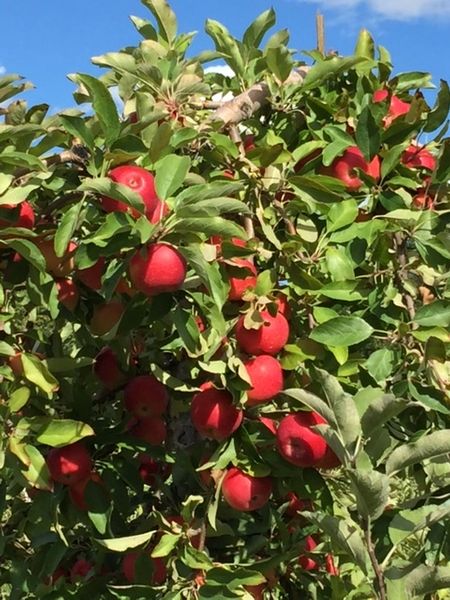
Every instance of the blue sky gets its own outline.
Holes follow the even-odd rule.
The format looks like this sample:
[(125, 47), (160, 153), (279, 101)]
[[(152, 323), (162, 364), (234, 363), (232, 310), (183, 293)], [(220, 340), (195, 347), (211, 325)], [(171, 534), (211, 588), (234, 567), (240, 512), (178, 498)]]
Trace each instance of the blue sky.
[[(291, 47), (299, 50), (312, 48), (315, 44), (315, 15), (318, 8), (326, 17), (326, 46), (343, 54), (352, 52), (359, 28), (366, 27), (371, 31), (377, 42), (390, 49), (396, 72), (422, 70), (431, 72), (437, 84), (440, 78), (450, 80), (450, 68), (448, 57), (450, 46), (450, 0), (271, 0), (172, 0), (171, 4), (178, 16), (180, 31), (199, 31), (193, 48), (196, 52), (213, 46), (203, 31), (205, 19), (211, 18), (221, 21), (236, 35), (240, 34), (255, 16), (272, 5), (278, 14), (277, 27), (291, 30)], [(36, 84), (37, 90), (27, 94), (28, 103), (48, 102), (55, 108), (71, 106), (74, 86), (65, 76), (72, 72), (99, 73), (98, 69), (90, 64), (90, 57), (137, 43), (139, 37), (128, 17), (131, 13), (146, 18), (149, 13), (139, 0), (79, 0), (72, 2), (57, 0), (1, 0), (0, 71), (19, 73)]]

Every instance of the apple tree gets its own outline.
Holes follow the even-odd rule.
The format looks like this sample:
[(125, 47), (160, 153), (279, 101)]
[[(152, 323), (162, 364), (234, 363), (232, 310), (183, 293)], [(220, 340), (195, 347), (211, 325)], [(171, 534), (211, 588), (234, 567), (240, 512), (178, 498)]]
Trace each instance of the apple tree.
[[(75, 106), (53, 115), (46, 104), (29, 107), (23, 93), (31, 86), (15, 74), (0, 77), (0, 348), (1, 482), (0, 595), (12, 599), (274, 599), (393, 600), (444, 598), (450, 585), (450, 286), (450, 233), (449, 220), (450, 138), (446, 138), (450, 90), (443, 80), (430, 107), (421, 90), (434, 87), (427, 72), (394, 74), (389, 53), (362, 30), (352, 56), (310, 51), (298, 61), (286, 30), (270, 32), (276, 21), (272, 9), (260, 14), (239, 41), (218, 21), (205, 22), (212, 48), (194, 57), (189, 48), (195, 34), (178, 33), (175, 14), (165, 0), (143, 0), (149, 18), (131, 17), (140, 39), (134, 46), (93, 58), (100, 75), (73, 74)], [(217, 58), (231, 68), (230, 76), (204, 69)]]

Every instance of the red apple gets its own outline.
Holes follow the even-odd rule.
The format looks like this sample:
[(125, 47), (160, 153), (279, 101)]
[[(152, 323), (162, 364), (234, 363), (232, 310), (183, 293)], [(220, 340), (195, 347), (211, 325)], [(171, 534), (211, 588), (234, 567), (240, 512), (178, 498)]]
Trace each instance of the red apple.
[(94, 359), (93, 372), (98, 379), (102, 382), (106, 389), (113, 390), (120, 386), (125, 380), (125, 376), (121, 370), (117, 356), (111, 348), (104, 346)]
[(85, 499), (85, 493), (87, 486), (90, 481), (100, 485), (105, 485), (99, 474), (95, 472), (91, 472), (87, 477), (80, 481), (70, 486), (69, 493), (70, 498), (73, 503), (79, 510), (84, 511), (88, 511), (88, 506)]
[(380, 177), (380, 161), (377, 155), (368, 163), (365, 159), (360, 149), (356, 145), (346, 149), (342, 156), (335, 159), (331, 166), (326, 172), (342, 181), (346, 186), (348, 190), (355, 191), (359, 190), (363, 184), (362, 180), (356, 175), (355, 169), (359, 169), (377, 181)]
[(74, 268), (74, 264), (73, 253), (77, 247), (77, 243), (70, 242), (66, 251), (66, 255), (60, 258), (56, 256), (53, 239), (41, 240), (38, 244), (38, 246), (45, 259), (47, 270), (56, 277), (63, 278), (68, 276)]
[(23, 367), (21, 355), (23, 353), (19, 352), (18, 352), (14, 355), (9, 357), (8, 359), (8, 363), (13, 372), (17, 377), (21, 377), (23, 374)]
[[(108, 177), (115, 182), (126, 186), (141, 196), (145, 207), (145, 215), (150, 219), (160, 200), (156, 194), (154, 177), (152, 173), (141, 167), (134, 165), (123, 165), (114, 168), (108, 173)], [(107, 197), (102, 197), (100, 201), (103, 209), (107, 212), (129, 212), (137, 218), (141, 214), (135, 209), (133, 209), (124, 203)]]
[(278, 423), (275, 420), (267, 417), (260, 416), (258, 419), (269, 431), (275, 435), (276, 435)]
[[(408, 113), (410, 109), (411, 105), (408, 103), (402, 100), (396, 95), (392, 95), (390, 99), (388, 113), (383, 119), (383, 123), (386, 128), (390, 126), (395, 119), (399, 117)], [(384, 89), (379, 89), (381, 90), (376, 90), (373, 94), (373, 102), (376, 103), (387, 101), (389, 94), (388, 90)]]
[(264, 592), (266, 588), (266, 583), (262, 583), (258, 585), (248, 585), (244, 586), (244, 588), (254, 599), (255, 600), (264, 600)]
[(311, 427), (317, 425), (325, 423), (325, 421), (321, 416), (314, 412), (298, 412), (286, 416), (281, 421), (277, 431), (277, 446), (279, 451), (283, 458), (292, 464), (302, 467), (315, 467), (325, 457), (327, 445), (323, 437), (311, 429)]
[[(298, 564), (306, 571), (316, 570), (318, 567), (318, 563), (313, 559), (305, 555), (301, 555), (298, 560)], [(307, 536), (304, 543), (304, 550), (309, 553), (315, 549), (317, 545), (315, 541), (311, 536)]]
[(433, 210), (435, 199), (423, 189), (419, 189), (417, 193), (412, 200), (412, 205), (417, 208), (422, 209), (426, 209)]
[(150, 486), (154, 486), (157, 481), (157, 477), (160, 477), (164, 481), (170, 476), (171, 470), (171, 466), (166, 463), (159, 462), (148, 455), (143, 453), (138, 456), (139, 462), (139, 475), (144, 483)]
[(140, 291), (149, 296), (153, 296), (165, 292), (172, 292), (181, 288), (184, 282), (186, 275), (186, 263), (184, 258), (176, 248), (165, 243), (154, 243), (147, 246), (147, 248), (138, 252), (131, 258), (129, 270), (130, 279), (135, 288)]
[[(129, 553), (124, 556), (122, 563), (122, 571), (126, 579), (130, 583), (135, 583), (136, 577), (136, 562), (145, 552), (137, 552)], [(150, 558), (150, 552), (146, 552), (152, 564), (153, 570), (152, 576), (149, 579), (149, 583), (155, 585), (159, 585), (163, 584), (167, 577), (167, 571), (164, 559), (160, 558)]]
[(162, 445), (166, 439), (167, 433), (166, 425), (163, 419), (157, 415), (140, 419), (137, 423), (130, 428), (130, 434), (135, 437), (151, 445)]
[(35, 214), (33, 208), (29, 202), (23, 200), (19, 205), (9, 204), (4, 204), (0, 205), (0, 210), (7, 209), (10, 211), (10, 216), (11, 220), (0, 219), (0, 228), (19, 227), (29, 229), (33, 229), (35, 222)]
[(90, 329), (93, 335), (102, 336), (109, 332), (114, 327), (118, 324), (123, 314), (125, 309), (122, 303), (116, 300), (113, 300), (102, 304), (94, 306), (93, 314), (89, 324)]
[(317, 464), (317, 468), (326, 470), (329, 469), (333, 469), (341, 466), (341, 462), (330, 446), (327, 445), (326, 451), (324, 456)]
[(245, 329), (245, 316), (241, 315), (236, 326), (236, 339), (240, 349), (248, 354), (257, 355), (265, 354), (274, 355), (278, 353), (284, 347), (288, 340), (289, 334), (289, 325), (286, 319), (280, 311), (273, 317), (266, 309), (260, 313), (263, 320), (263, 325), (258, 329)]
[(229, 292), (228, 299), (232, 301), (238, 301), (242, 300), (242, 297), (247, 289), (255, 287), (257, 282), (257, 272), (253, 263), (246, 259), (235, 258), (231, 261), (234, 267), (238, 267), (240, 271), (239, 276), (234, 275), (229, 277), (230, 290)]
[(83, 558), (80, 558), (75, 562), (70, 570), (70, 579), (72, 583), (73, 583), (81, 579), (85, 579), (94, 569), (94, 565), (88, 561)]
[(334, 558), (332, 554), (327, 554), (325, 558), (325, 563), (326, 571), (329, 575), (338, 577), (340, 575), (339, 568), (336, 566), (334, 562)]
[(167, 408), (169, 397), (166, 387), (161, 383), (152, 375), (141, 375), (132, 379), (125, 388), (124, 393), (124, 400), (126, 408), (135, 416), (140, 419), (152, 416), (161, 416)]
[(231, 507), (239, 511), (247, 512), (259, 509), (266, 505), (272, 492), (272, 479), (269, 477), (254, 477), (245, 473), (236, 467), (231, 467), (227, 472), (223, 480), (222, 487), (222, 493), (225, 500)]
[(278, 310), (286, 319), (289, 319), (291, 315), (291, 310), (288, 297), (283, 293), (280, 292), (276, 297), (275, 300)]
[(152, 214), (149, 218), (150, 222), (153, 224), (159, 223), (170, 211), (169, 207), (166, 202), (159, 201)]
[(47, 455), (46, 460), (50, 474), (54, 481), (68, 485), (73, 485), (85, 479), (90, 475), (92, 468), (92, 460), (88, 451), (81, 441), (59, 448), (53, 448)]
[(72, 279), (67, 278), (65, 279), (60, 279), (56, 280), (56, 284), (58, 292), (58, 298), (59, 302), (63, 304), (69, 311), (74, 311), (78, 303), (79, 299), (79, 292), (77, 287), (75, 283)]
[(285, 514), (290, 517), (297, 517), (298, 512), (305, 511), (313, 511), (313, 505), (310, 499), (301, 499), (293, 492), (288, 492), (285, 499), (289, 501), (288, 507), (286, 509)]
[(247, 406), (254, 406), (265, 402), (271, 399), (283, 390), (283, 375), (281, 366), (278, 360), (269, 355), (259, 355), (245, 362), (244, 363), (252, 385), (251, 389), (246, 392), (248, 397)]
[(104, 273), (105, 269), (105, 261), (104, 257), (100, 257), (93, 265), (87, 268), (78, 270), (77, 275), (78, 279), (87, 287), (95, 291), (101, 290), (102, 284), (102, 277)]
[(243, 418), (243, 411), (236, 407), (233, 403), (233, 397), (227, 390), (219, 390), (213, 387), (212, 388), (203, 390), (195, 395), (192, 400), (191, 407), (191, 419), (198, 432), (204, 437), (220, 441), (230, 437), (239, 427)]
[(412, 144), (403, 152), (401, 159), (402, 164), (410, 168), (423, 168), (434, 172), (436, 165), (436, 159), (425, 147)]

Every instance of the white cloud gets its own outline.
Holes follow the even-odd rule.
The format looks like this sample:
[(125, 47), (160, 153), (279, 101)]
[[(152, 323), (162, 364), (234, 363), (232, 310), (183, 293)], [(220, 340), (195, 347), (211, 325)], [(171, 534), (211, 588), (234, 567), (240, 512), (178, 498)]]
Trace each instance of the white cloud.
[(234, 71), (227, 65), (213, 65), (215, 66), (210, 66), (205, 68), (204, 71), (206, 73), (219, 73), (227, 77), (233, 77), (234, 75)]
[(4, 74), (5, 72), (6, 74), (6, 67), (2, 65), (0, 65), (0, 75)]
[(399, 21), (404, 21), (421, 18), (450, 18), (450, 0), (307, 0), (320, 5), (323, 9), (340, 9), (344, 10), (360, 8), (364, 8), (379, 17)]

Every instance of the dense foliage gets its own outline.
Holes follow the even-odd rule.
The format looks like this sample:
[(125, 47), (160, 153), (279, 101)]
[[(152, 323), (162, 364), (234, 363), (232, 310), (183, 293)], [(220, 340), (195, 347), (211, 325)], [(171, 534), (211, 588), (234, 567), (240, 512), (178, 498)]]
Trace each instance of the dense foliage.
[[(450, 268), (450, 138), (446, 138), (450, 91), (443, 81), (431, 109), (419, 90), (433, 87), (428, 73), (392, 74), (391, 56), (363, 30), (352, 57), (307, 52), (308, 70), (288, 48), (288, 31), (266, 35), (276, 20), (271, 9), (258, 17), (239, 41), (214, 20), (205, 25), (216, 49), (192, 57), (188, 50), (194, 34), (178, 34), (175, 16), (164, 0), (143, 0), (151, 19), (131, 18), (142, 39), (138, 45), (92, 59), (105, 70), (100, 77), (74, 74), (76, 108), (49, 115), (47, 104), (29, 107), (24, 99), (9, 101), (30, 87), (15, 75), (0, 77), (0, 251), (1, 564), (0, 597), (14, 599), (263, 598), (372, 599), (445, 598), (450, 584), (450, 287), (447, 281)], [(228, 106), (237, 119), (221, 118), (221, 99), (258, 89), (260, 101)], [(235, 76), (203, 71), (214, 58), (228, 63)]]

